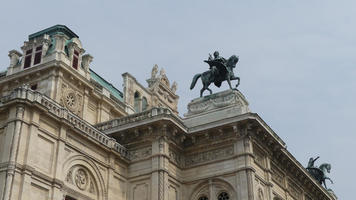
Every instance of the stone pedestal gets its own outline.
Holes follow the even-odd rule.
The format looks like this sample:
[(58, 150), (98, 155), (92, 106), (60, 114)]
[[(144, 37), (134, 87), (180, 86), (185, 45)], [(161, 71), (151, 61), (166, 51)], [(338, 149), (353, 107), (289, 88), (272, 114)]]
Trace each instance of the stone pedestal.
[(186, 118), (184, 119), (185, 123), (188, 127), (195, 126), (232, 117), (250, 112), (250, 110), (248, 106), (249, 104), (246, 99), (242, 94), (242, 93), (236, 90), (226, 90), (221, 92), (206, 96), (200, 98), (194, 99), (188, 104), (188, 113), (184, 114)]

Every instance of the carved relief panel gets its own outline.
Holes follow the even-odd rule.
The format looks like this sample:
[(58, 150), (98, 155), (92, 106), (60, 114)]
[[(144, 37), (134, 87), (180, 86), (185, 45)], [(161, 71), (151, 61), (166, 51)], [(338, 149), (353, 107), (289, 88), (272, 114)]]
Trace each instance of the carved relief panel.
[(73, 187), (80, 190), (81, 191), (91, 194), (97, 194), (97, 189), (95, 181), (93, 177), (90, 173), (85, 167), (79, 165), (75, 165), (77, 166), (74, 166), (68, 171), (65, 179), (66, 183), (67, 183)]
[(82, 112), (82, 104), (83, 98), (82, 94), (69, 87), (68, 85), (64, 84), (62, 84), (61, 97), (60, 101), (61, 105), (65, 106), (66, 108), (79, 116), (81, 116)]

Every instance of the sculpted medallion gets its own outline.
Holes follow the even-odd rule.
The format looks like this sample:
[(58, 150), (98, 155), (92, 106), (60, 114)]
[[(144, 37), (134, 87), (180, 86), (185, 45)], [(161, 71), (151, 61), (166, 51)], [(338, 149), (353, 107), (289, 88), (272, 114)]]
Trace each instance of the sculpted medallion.
[(75, 182), (78, 188), (82, 190), (85, 190), (86, 187), (88, 182), (88, 178), (86, 173), (83, 169), (79, 169), (76, 171), (75, 178)]

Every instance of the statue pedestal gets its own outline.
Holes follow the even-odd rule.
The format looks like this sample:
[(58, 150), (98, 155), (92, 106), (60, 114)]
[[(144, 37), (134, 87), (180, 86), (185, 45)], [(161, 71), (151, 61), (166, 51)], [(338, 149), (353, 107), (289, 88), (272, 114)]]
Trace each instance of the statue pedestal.
[(249, 104), (246, 99), (241, 92), (234, 90), (226, 90), (221, 92), (206, 96), (200, 98), (194, 99), (188, 104), (188, 113), (184, 114), (185, 118), (184, 120), (187, 126), (189, 127), (220, 120), (244, 114), (250, 112), (250, 109), (248, 107)]

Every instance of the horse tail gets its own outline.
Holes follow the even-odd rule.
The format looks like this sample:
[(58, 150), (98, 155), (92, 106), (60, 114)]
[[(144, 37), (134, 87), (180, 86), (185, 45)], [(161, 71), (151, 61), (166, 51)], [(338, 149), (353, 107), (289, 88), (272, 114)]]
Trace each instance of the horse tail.
[(192, 90), (194, 88), (197, 81), (201, 76), (201, 74), (196, 74), (193, 78), (190, 88)]

